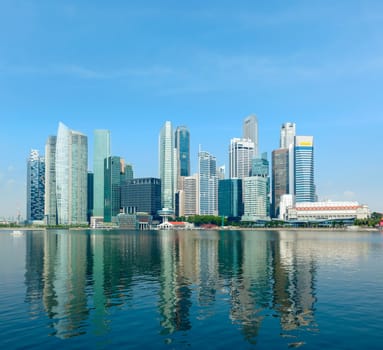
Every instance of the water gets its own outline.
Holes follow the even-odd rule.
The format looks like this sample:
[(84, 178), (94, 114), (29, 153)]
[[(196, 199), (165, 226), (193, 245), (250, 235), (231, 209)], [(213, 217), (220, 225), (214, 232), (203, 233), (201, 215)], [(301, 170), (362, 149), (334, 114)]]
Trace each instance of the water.
[(286, 349), (290, 348), (313, 349), (383, 349), (383, 235), (377, 232), (211, 231), (84, 231), (50, 230), (46, 231), (26, 231), (20, 236), (11, 235), (11, 231), (0, 231), (0, 344), (2, 349), (87, 348), (100, 349), (118, 347), (129, 349), (155, 348), (164, 349)]

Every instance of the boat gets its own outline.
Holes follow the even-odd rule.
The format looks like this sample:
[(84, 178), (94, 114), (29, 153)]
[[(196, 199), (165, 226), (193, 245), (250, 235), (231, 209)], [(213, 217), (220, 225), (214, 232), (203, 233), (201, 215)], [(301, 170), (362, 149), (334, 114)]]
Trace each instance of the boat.
[(22, 231), (18, 230), (13, 230), (12, 234), (11, 232), (12, 236), (17, 237), (21, 236), (23, 235)]

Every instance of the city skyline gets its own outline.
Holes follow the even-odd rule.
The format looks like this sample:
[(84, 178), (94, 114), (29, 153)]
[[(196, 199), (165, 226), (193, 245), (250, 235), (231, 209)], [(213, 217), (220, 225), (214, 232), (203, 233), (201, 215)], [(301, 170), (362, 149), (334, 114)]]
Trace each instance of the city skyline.
[[(0, 51), (0, 114), (2, 122), (0, 145), (5, 151), (0, 164), (0, 217), (16, 217), (19, 210), (25, 218), (26, 186), (26, 160), (31, 149), (38, 149), (42, 155), (47, 137), (55, 134), (59, 121), (87, 135), (89, 145), (93, 144), (92, 136), (95, 129), (108, 129), (111, 133), (111, 154), (122, 157), (134, 167), (136, 177), (158, 177), (157, 145), (159, 129), (166, 120), (171, 120), (173, 125), (187, 125), (191, 136), (191, 175), (197, 171), (199, 145), (217, 158), (217, 166), (228, 165), (227, 145), (232, 137), (241, 137), (243, 118), (255, 113), (259, 124), (259, 153), (267, 152), (270, 160), (272, 151), (279, 148), (279, 131), (282, 123), (295, 122), (297, 135), (313, 135), (315, 139), (315, 182), (319, 199), (354, 200), (370, 205), (371, 211), (383, 211), (380, 174), (382, 170), (378, 141), (383, 127), (380, 92), (383, 73), (383, 50), (380, 44), (383, 28), (379, 14), (383, 9), (380, 1), (350, 1), (331, 3), (309, 4), (302, 1), (280, 3), (240, 1), (236, 3), (210, 1), (202, 6), (169, 2), (161, 5), (151, 1), (140, 3), (115, 2), (113, 7), (100, 2), (52, 4), (45, 1), (20, 4), (8, 1), (3, 3), (0, 18)], [(92, 146), (88, 158), (92, 159)]]

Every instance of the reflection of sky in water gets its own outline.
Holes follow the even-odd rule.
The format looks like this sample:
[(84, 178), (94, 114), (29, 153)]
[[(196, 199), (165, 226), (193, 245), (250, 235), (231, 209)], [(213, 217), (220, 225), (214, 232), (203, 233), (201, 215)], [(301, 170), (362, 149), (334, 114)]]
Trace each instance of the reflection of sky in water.
[[(203, 346), (207, 341), (217, 345), (212, 348), (257, 344), (273, 347), (300, 346), (337, 343), (340, 348), (354, 346), (350, 338), (362, 345), (360, 338), (369, 340), (369, 345), (383, 341), (381, 316), (383, 307), (375, 301), (383, 296), (382, 249), (383, 237), (373, 233), (226, 231), (194, 231), (126, 232), (56, 231), (26, 232), (22, 237), (14, 237), (4, 231), (0, 235), (0, 275), (1, 279), (0, 302), (5, 315), (0, 330), (5, 338), (15, 341), (18, 346), (32, 346), (40, 341), (50, 347), (65, 339), (67, 344), (110, 346), (130, 344), (139, 347), (155, 345), (161, 347)], [(17, 336), (16, 329), (24, 329), (22, 337)], [(347, 335), (349, 329), (354, 329), (353, 335)]]

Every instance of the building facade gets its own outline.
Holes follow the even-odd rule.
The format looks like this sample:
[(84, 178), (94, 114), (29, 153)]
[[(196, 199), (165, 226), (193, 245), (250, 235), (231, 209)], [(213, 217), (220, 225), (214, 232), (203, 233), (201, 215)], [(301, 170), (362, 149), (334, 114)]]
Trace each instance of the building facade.
[(79, 132), (71, 130), (60, 121), (58, 129), (56, 147), (56, 187), (57, 209), (57, 223), (62, 225), (75, 224), (83, 224), (87, 223), (87, 203), (88, 149), (87, 137)]
[(159, 139), (159, 170), (161, 182), (161, 200), (163, 208), (168, 208), (174, 210), (175, 206), (175, 195), (177, 179), (177, 167), (176, 156), (173, 127), (170, 121), (166, 121), (163, 127), (160, 132)]
[(191, 216), (199, 214), (199, 179), (198, 174), (193, 174), (195, 175), (189, 176), (184, 178), (183, 185), (183, 216)]
[(218, 185), (218, 216), (224, 216), (230, 218), (237, 218), (243, 216), (243, 206), (242, 183), (242, 179), (236, 179), (227, 179), (219, 180)]
[(127, 214), (135, 214), (140, 212), (147, 213), (153, 216), (157, 216), (157, 212), (161, 209), (161, 180), (157, 178), (135, 178), (123, 182), (121, 186), (121, 205)]
[(216, 158), (209, 153), (204, 151), (199, 151), (199, 179), (200, 187), (199, 200), (200, 210), (199, 208), (200, 215), (217, 215), (218, 211), (217, 192), (218, 182), (217, 184), (217, 179)]
[(249, 221), (270, 220), (270, 188), (269, 167), (269, 163), (267, 159), (267, 154), (263, 153), (261, 158), (257, 158), (253, 160), (251, 176), (243, 179), (244, 216), (242, 216), (242, 221)]
[(177, 175), (183, 177), (190, 176), (190, 134), (189, 129), (185, 126), (178, 126), (175, 132), (175, 143), (177, 162)]
[(229, 153), (229, 178), (239, 178), (241, 179), (249, 176), (251, 171), (252, 161), (255, 156), (255, 147), (254, 142), (249, 139), (244, 139), (234, 138), (230, 140)]
[(46, 143), (45, 148), (45, 198), (44, 213), (47, 226), (48, 225), (57, 225), (57, 211), (56, 188), (56, 144), (57, 136), (49, 136)]
[(294, 123), (289, 122), (282, 124), (280, 132), (280, 148), (283, 149), (287, 149), (292, 145), (294, 145), (294, 141), (296, 133), (296, 124)]
[(254, 156), (257, 157), (258, 155), (258, 147), (259, 143), (258, 134), (258, 121), (256, 116), (254, 115), (250, 115), (244, 119), (243, 126), (243, 138), (246, 139), (250, 139), (254, 144)]
[(94, 130), (94, 139), (93, 162), (93, 170), (94, 178), (93, 185), (94, 189), (93, 191), (94, 195), (93, 206), (93, 215), (99, 217), (104, 215), (104, 160), (111, 156), (111, 136), (109, 130)]
[(337, 202), (333, 201), (324, 201), (320, 202), (313, 202), (295, 203), (295, 205), (287, 208), (287, 220), (292, 221), (329, 221), (333, 220), (336, 221), (360, 219), (366, 219), (370, 217), (370, 211), (367, 205), (361, 205), (355, 201), (341, 201)]
[(316, 192), (314, 180), (314, 142), (312, 136), (295, 136), (294, 153), (294, 174), (295, 200), (297, 203), (302, 202), (314, 202), (317, 200), (316, 196)]
[(38, 221), (42, 221), (44, 219), (45, 187), (45, 161), (43, 157), (40, 157), (38, 150), (31, 150), (29, 158), (27, 162), (27, 211), (26, 209), (27, 217), (28, 222)]
[(115, 222), (118, 214), (120, 213), (121, 203), (121, 180), (124, 169), (124, 161), (120, 157), (116, 156), (109, 156), (104, 161), (104, 201), (104, 222)]
[(279, 216), (279, 212), (281, 196), (289, 193), (289, 149), (284, 148), (272, 151), (272, 211), (271, 209), (272, 214), (271, 216), (275, 218)]

